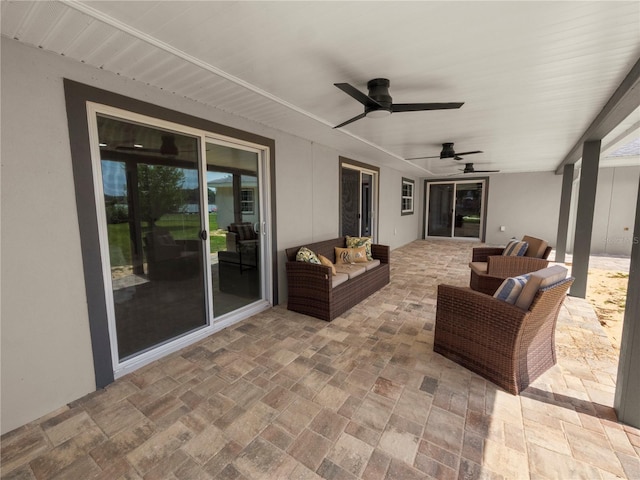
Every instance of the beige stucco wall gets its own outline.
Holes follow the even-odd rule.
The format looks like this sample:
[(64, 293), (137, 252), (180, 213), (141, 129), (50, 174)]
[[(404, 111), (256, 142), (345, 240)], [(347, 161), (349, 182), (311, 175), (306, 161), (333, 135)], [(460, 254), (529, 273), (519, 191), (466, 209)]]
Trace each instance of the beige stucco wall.
[[(552, 172), (525, 173), (492, 175), (490, 179), (487, 207), (486, 241), (488, 244), (503, 245), (512, 237), (521, 238), (525, 234), (547, 240), (554, 248), (556, 243), (562, 182), (562, 176), (556, 175)], [(500, 226), (504, 226), (506, 231), (500, 232)]]
[(596, 207), (594, 213), (594, 223), (592, 236), (591, 253), (596, 254), (619, 255), (630, 256), (632, 245), (635, 214), (635, 204), (637, 196), (640, 173), (640, 166), (633, 167), (601, 168), (598, 173), (598, 178), (596, 196)]
[[(286, 300), (286, 280), (284, 276), (283, 249), (291, 246), (338, 236), (338, 209), (339, 155), (376, 166), (375, 161), (305, 140), (171, 94), (2, 37), (1, 129), (2, 183), (2, 204), (1, 427), (3, 433), (57, 409), (95, 389), (89, 325), (63, 87), (63, 77), (274, 139), (276, 143), (276, 220), (280, 301)], [(420, 214), (400, 218), (401, 172), (381, 165), (380, 180), (380, 240), (395, 248), (416, 239), (420, 228)]]
[(3, 433), (49, 412), (95, 389), (79, 234), (62, 80), (50, 63), (55, 63), (56, 57), (25, 54), (23, 49), (17, 49), (2, 38), (1, 126), (2, 190), (2, 229), (1, 420)]

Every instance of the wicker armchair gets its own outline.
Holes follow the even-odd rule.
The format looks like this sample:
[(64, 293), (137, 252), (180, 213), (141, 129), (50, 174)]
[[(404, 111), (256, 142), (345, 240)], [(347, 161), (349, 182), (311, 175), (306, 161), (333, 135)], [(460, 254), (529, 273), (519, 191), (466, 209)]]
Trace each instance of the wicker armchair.
[(552, 249), (545, 241), (529, 236), (524, 236), (522, 241), (527, 241), (530, 246), (524, 256), (502, 256), (504, 248), (500, 247), (484, 247), (474, 248), (472, 254), (472, 260), (469, 265), (470, 269), (470, 287), (474, 290), (490, 295), (494, 293), (506, 278), (521, 275), (548, 267), (548, 257)]
[(559, 310), (569, 288), (573, 282), (573, 278), (568, 278), (556, 284), (538, 290), (528, 311), (490, 296), (466, 288), (443, 285), (438, 286), (434, 351), (491, 381), (512, 394), (517, 395), (552, 366), (556, 364), (555, 339), (555, 329)]

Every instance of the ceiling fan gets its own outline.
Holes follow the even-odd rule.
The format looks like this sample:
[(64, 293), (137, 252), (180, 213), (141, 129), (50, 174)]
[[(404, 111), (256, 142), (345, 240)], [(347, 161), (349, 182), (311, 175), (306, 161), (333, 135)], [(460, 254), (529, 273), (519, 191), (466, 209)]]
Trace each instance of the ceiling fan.
[(452, 142), (442, 143), (443, 148), (439, 155), (434, 156), (418, 157), (408, 158), (405, 160), (412, 160), (425, 159), (436, 158), (445, 159), (452, 158), (455, 160), (463, 160), (462, 156), (471, 154), (484, 153), (481, 151), (472, 151), (456, 153), (453, 147), (454, 143)]
[(377, 118), (389, 115), (393, 112), (423, 111), (428, 110), (459, 109), (465, 102), (449, 103), (419, 103), (397, 104), (392, 104), (392, 98), (389, 94), (390, 80), (382, 78), (371, 79), (367, 84), (368, 96), (348, 83), (335, 83), (334, 85), (364, 105), (364, 113), (350, 119), (334, 127), (339, 128), (365, 117)]
[(473, 166), (473, 163), (465, 163), (465, 168), (460, 170), (463, 174), (478, 173), (496, 173), (500, 171), (501, 170), (475, 170)]

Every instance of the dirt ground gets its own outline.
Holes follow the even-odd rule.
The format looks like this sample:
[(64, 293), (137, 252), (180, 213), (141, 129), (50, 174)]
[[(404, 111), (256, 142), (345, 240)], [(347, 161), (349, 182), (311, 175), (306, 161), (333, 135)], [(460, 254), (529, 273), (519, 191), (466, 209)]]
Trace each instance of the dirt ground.
[(593, 306), (597, 314), (601, 324), (609, 337), (615, 349), (619, 351), (628, 281), (629, 274), (626, 272), (619, 272), (608, 270), (590, 269), (588, 274), (587, 289), (587, 299)]

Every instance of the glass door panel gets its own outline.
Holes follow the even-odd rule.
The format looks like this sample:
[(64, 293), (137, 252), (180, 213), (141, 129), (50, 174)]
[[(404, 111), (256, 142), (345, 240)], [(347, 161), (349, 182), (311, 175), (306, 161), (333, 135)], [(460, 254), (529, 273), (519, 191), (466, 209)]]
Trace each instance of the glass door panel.
[(362, 184), (361, 191), (362, 189), (361, 199), (362, 209), (361, 218), (361, 229), (360, 236), (372, 236), (372, 207), (373, 179), (373, 175), (364, 173), (362, 175)]
[(456, 199), (454, 237), (476, 238), (480, 238), (481, 213), (482, 197), (482, 183), (468, 183), (464, 184), (456, 184)]
[(446, 237), (451, 237), (452, 233), (452, 217), (454, 206), (453, 202), (454, 186), (451, 182), (446, 184), (429, 184), (428, 203), (427, 236)]
[(199, 174), (198, 169), (200, 140), (194, 137), (99, 115), (97, 119), (100, 147), (101, 169), (105, 205), (118, 357), (122, 361), (207, 325), (206, 282), (203, 258), (204, 247)]
[(356, 236), (360, 236), (360, 171), (347, 168), (342, 168), (341, 177), (341, 229), (342, 235)]
[(213, 290), (213, 303), (214, 317), (218, 317), (256, 301), (262, 299), (261, 232), (259, 177), (259, 154), (253, 151), (244, 150), (236, 147), (207, 142), (206, 151), (207, 182), (209, 202), (209, 224), (211, 248), (211, 270)]

